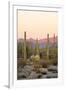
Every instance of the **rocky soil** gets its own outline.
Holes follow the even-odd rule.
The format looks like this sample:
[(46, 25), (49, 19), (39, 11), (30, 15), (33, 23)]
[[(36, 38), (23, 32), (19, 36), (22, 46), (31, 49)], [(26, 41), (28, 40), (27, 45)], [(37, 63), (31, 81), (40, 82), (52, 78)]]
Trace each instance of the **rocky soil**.
[(18, 80), (25, 79), (35, 79), (48, 78), (57, 78), (58, 76), (58, 67), (54, 65), (50, 65), (49, 67), (45, 68), (39, 68), (39, 69), (38, 73), (35, 69), (34, 71), (34, 66), (32, 65), (27, 65), (23, 66), (19, 66), (17, 72), (17, 78)]

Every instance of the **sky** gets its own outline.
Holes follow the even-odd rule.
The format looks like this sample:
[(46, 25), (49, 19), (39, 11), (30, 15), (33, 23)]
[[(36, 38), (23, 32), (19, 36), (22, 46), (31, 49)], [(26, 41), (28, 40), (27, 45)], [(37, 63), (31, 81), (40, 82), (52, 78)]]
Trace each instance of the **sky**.
[(49, 36), (52, 37), (54, 36), (54, 33), (57, 37), (58, 23), (58, 13), (56, 12), (44, 12), (36, 11), (38, 12), (34, 11), (26, 11), (18, 10), (18, 40), (20, 38), (24, 38), (24, 32), (26, 32), (26, 38), (29, 39), (30, 38), (37, 39), (35, 38), (42, 39), (47, 37), (47, 33), (49, 33)]

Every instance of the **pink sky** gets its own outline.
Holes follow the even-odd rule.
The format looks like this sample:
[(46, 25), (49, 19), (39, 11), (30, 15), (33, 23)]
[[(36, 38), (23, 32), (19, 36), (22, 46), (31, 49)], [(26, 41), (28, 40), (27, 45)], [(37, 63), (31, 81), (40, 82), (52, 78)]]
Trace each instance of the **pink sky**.
[(27, 35), (27, 39), (30, 38), (34, 38), (34, 39), (38, 38), (39, 39), (46, 38), (47, 36), (47, 34), (48, 32), (51, 38), (54, 34), (54, 32), (56, 36), (57, 35), (57, 31), (58, 21), (58, 14), (55, 12), (43, 12), (29, 11), (20, 11), (22, 10), (18, 11), (18, 38), (23, 38), (24, 36), (24, 31), (26, 31)]

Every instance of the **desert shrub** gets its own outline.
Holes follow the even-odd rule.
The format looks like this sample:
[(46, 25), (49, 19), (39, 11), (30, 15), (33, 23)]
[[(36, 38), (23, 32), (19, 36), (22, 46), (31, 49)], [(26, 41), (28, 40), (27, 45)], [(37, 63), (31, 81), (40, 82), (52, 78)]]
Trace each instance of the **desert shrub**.
[(47, 61), (42, 60), (41, 62), (40, 62), (43, 68), (47, 68), (47, 64), (48, 66)]
[(54, 65), (58, 65), (58, 61), (59, 60), (55, 59), (53, 60), (52, 61), (53, 66)]
[(21, 63), (23, 64), (21, 65), (26, 65), (27, 61), (23, 60)]
[(18, 60), (17, 64), (18, 68), (19, 66), (23, 66), (26, 65), (27, 62), (25, 60), (19, 59), (21, 60)]
[(52, 60), (41, 60), (40, 63), (41, 64), (43, 68), (47, 68), (48, 66), (53, 64), (55, 62)]
[(35, 55), (34, 58), (33, 62), (34, 68), (35, 71), (38, 72), (39, 72), (39, 68), (41, 68), (40, 60), (40, 56), (39, 55)]
[(33, 54), (30, 58), (31, 61), (34, 61), (35, 57)]
[(42, 66), (43, 68), (47, 68), (48, 64), (47, 63), (43, 63)]
[(40, 56), (39, 55), (35, 55), (34, 60), (36, 61), (40, 61)]
[(39, 64), (34, 64), (34, 70), (36, 73), (40, 73), (40, 70), (39, 70), (42, 66)]

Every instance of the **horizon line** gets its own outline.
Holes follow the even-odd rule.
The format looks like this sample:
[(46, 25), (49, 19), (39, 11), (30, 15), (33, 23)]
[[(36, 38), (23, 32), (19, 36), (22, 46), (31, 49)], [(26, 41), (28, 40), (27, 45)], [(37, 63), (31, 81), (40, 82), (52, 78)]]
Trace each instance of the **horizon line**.
[[(37, 39), (39, 40), (43, 39), (47, 39), (47, 37), (43, 38), (39, 38), (41, 39), (37, 38), (35, 39), (36, 38), (29, 37), (31, 38), (26, 38), (26, 40), (33, 39), (33, 40), (37, 40)], [(23, 38), (17, 38), (18, 40), (21, 39), (25, 39)], [(58, 35), (56, 35), (55, 38), (59, 38), (58, 37)], [(54, 37), (50, 36), (52, 37), (49, 37), (50, 40), (50, 38), (54, 38)]]

